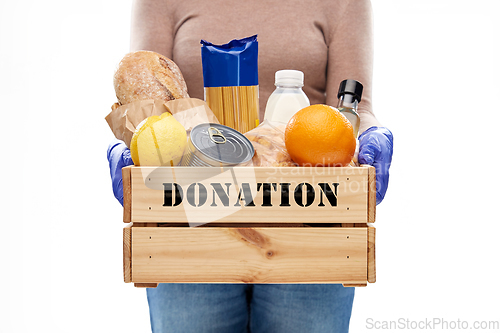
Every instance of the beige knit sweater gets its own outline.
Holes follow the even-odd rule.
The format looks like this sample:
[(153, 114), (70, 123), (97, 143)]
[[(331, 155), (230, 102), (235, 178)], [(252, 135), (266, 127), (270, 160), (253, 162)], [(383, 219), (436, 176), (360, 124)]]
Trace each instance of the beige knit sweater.
[(361, 131), (378, 123), (372, 112), (371, 101), (372, 67), (373, 57), (371, 5), (369, 0), (209, 0), (136, 0), (133, 7), (131, 39), (131, 50), (148, 50), (155, 51), (172, 59), (182, 71), (191, 97), (204, 98), (200, 40), (204, 39), (215, 44), (221, 44), (237, 39), (257, 34), (259, 45), (259, 69), (260, 117), (262, 121), (268, 97), (274, 90), (274, 73), (281, 69), (294, 69), (303, 71), (305, 76), (304, 89), (312, 104), (337, 105), (337, 92), (340, 82), (345, 79), (354, 79), (360, 81), (364, 87), (362, 100), (359, 106), (361, 121)]

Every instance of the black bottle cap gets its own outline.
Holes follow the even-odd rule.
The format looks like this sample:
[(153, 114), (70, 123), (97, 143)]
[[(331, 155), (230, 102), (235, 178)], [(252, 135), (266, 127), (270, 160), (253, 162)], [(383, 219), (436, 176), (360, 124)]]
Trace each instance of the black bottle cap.
[(342, 81), (340, 84), (338, 93), (337, 97), (339, 98), (343, 95), (345, 94), (349, 94), (353, 95), (356, 100), (360, 103), (363, 89), (363, 85), (359, 82), (355, 80), (349, 79), (346, 80)]

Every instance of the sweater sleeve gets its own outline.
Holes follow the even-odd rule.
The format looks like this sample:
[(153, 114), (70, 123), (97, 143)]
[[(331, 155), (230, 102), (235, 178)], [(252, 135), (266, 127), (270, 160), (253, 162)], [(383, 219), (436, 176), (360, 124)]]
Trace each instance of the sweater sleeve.
[(173, 55), (174, 29), (173, 14), (169, 8), (170, 7), (168, 1), (142, 0), (134, 0), (132, 8), (130, 51), (144, 50), (153, 51), (172, 59)]
[(363, 92), (362, 99), (358, 107), (358, 111), (360, 116), (360, 133), (372, 126), (378, 126), (379, 124), (374, 115), (372, 109), (372, 83), (373, 59), (372, 10), (370, 0), (351, 0), (342, 2), (346, 4), (338, 9), (341, 12), (336, 15), (337, 21), (332, 23), (330, 35), (327, 41), (328, 45), (328, 58), (327, 73), (326, 96), (326, 104), (336, 106), (338, 101), (337, 94), (340, 82), (346, 79), (353, 79), (363, 83)]

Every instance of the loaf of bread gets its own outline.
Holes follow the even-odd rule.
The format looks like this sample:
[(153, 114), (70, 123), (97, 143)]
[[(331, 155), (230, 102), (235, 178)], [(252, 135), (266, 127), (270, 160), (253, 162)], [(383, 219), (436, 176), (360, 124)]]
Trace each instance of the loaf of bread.
[(119, 104), (124, 105), (135, 101), (151, 99), (157, 100), (168, 101), (180, 98), (189, 98), (187, 87), (181, 72), (177, 65), (171, 60), (160, 54), (150, 51), (137, 51), (128, 54), (122, 59), (114, 76), (114, 85)]

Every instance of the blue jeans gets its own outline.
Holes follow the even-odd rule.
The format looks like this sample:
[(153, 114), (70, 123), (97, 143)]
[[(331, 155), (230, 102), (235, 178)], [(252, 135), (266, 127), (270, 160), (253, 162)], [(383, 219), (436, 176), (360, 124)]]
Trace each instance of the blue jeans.
[(147, 288), (147, 294), (150, 312), (151, 325), (153, 333), (171, 332), (176, 333), (249, 333), (291, 333), (348, 332), (355, 288), (334, 284), (173, 284), (159, 284), (157, 288)]

